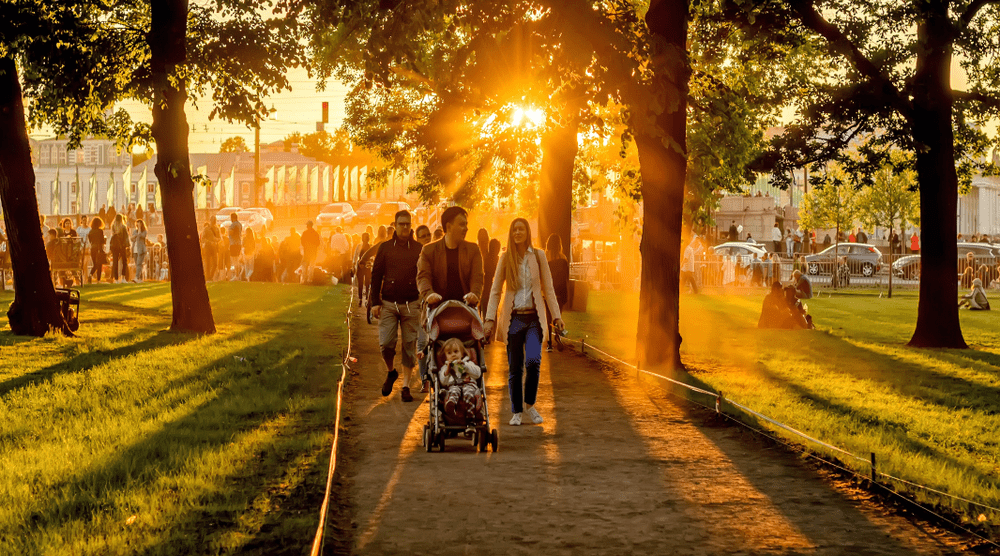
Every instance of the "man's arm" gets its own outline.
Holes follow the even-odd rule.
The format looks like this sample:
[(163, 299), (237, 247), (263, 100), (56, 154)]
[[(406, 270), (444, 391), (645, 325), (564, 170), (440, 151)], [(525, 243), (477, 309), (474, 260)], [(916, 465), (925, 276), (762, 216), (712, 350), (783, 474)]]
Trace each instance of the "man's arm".
[(369, 307), (373, 308), (381, 305), (381, 288), (385, 272), (385, 254), (380, 245), (375, 255), (372, 271), (371, 282), (369, 290)]

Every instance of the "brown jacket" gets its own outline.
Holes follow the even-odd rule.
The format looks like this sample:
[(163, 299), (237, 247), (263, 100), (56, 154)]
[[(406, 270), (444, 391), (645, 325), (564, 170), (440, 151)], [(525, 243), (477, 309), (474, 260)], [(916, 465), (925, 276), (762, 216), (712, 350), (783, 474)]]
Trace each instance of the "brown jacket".
[[(422, 249), (417, 264), (417, 285), (422, 299), (431, 293), (437, 293), (443, 296), (447, 288), (447, 256), (444, 238), (425, 245)], [(467, 241), (462, 241), (459, 246), (459, 271), (463, 289), (465, 293), (472, 293), (481, 299), (484, 280), (484, 276), (482, 256), (477, 245)]]

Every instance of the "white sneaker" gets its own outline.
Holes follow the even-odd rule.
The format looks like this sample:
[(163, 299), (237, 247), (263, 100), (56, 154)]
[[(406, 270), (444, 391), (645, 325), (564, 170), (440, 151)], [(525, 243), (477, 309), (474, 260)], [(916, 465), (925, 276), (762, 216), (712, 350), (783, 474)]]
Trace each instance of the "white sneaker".
[(532, 407), (526, 410), (529, 416), (535, 424), (541, 424), (544, 420), (542, 417), (534, 407)]
[(519, 426), (521, 425), (522, 413), (514, 413), (509, 423), (510, 425), (515, 426)]

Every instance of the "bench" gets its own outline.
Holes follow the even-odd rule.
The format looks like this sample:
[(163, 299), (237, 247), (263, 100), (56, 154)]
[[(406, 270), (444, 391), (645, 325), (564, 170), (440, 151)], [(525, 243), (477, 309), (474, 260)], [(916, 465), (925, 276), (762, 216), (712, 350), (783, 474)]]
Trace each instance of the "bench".
[(48, 255), (50, 259), (50, 270), (52, 274), (53, 284), (57, 284), (60, 278), (67, 276), (80, 278), (77, 284), (83, 284), (85, 271), (84, 261), (85, 253), (83, 238), (75, 237), (63, 237), (56, 240), (49, 248)]

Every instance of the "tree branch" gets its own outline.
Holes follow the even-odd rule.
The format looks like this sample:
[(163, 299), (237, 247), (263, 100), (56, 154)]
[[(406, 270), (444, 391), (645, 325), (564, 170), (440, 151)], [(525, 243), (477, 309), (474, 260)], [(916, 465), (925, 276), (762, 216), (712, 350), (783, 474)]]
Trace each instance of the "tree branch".
[(996, 109), (1000, 108), (1000, 96), (996, 96), (981, 92), (970, 92), (957, 90), (953, 90), (952, 92), (953, 100), (961, 102), (974, 102), (979, 103), (983, 107)]
[[(863, 54), (857, 46), (839, 29), (833, 24), (828, 21), (816, 10), (813, 0), (790, 0), (789, 4), (804, 25), (824, 38), (828, 43), (832, 51), (847, 58), (857, 71), (880, 88), (889, 98), (891, 106), (901, 114), (907, 121), (912, 122), (912, 108), (909, 102), (879, 67)], [(1000, 0), (984, 0), (988, 1), (1000, 1)]]
[(962, 14), (958, 23), (958, 30), (963, 31), (968, 28), (972, 21), (981, 9), (990, 4), (1000, 4), (1000, 0), (973, 0)]

